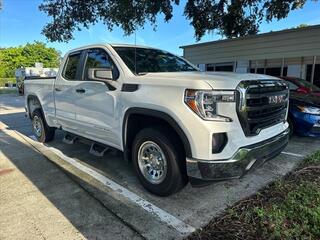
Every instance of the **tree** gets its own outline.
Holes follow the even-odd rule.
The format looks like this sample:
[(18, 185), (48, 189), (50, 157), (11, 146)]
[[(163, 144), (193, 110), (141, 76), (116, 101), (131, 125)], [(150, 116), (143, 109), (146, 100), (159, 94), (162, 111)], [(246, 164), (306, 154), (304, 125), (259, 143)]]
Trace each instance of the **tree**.
[(301, 24), (295, 27), (296, 28), (302, 28), (309, 27), (311, 25), (305, 24)]
[[(147, 21), (156, 28), (156, 21), (158, 16), (162, 14), (166, 23), (172, 18), (173, 5), (180, 5), (180, 0), (72, 0), (45, 0), (38, 8), (52, 18), (51, 22), (47, 23), (42, 32), (50, 41), (63, 41), (67, 42), (73, 38), (73, 31), (88, 28), (99, 21), (103, 22), (110, 31), (116, 26), (121, 27), (126, 35), (132, 34), (136, 29), (144, 26)], [(260, 24), (264, 19), (268, 22), (285, 18), (293, 10), (302, 8), (307, 0), (200, 0), (187, 0), (184, 10), (185, 17), (189, 20), (195, 31), (196, 40), (200, 40), (203, 35), (209, 31), (217, 31), (228, 38), (236, 37), (258, 33)]]
[(40, 42), (36, 42), (32, 43), (28, 43), (24, 46), (5, 48), (0, 48), (0, 77), (13, 77), (16, 68), (23, 67), (32, 67), (37, 62), (43, 63), (44, 67), (58, 67), (60, 59), (60, 52), (53, 48), (47, 47), (44, 43)]

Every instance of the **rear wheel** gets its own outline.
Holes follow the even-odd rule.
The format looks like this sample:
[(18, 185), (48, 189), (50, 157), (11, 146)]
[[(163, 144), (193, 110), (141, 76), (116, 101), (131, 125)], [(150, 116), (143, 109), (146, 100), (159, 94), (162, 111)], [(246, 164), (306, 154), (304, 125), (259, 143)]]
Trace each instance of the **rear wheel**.
[(134, 168), (143, 186), (149, 191), (160, 196), (167, 196), (180, 190), (186, 183), (187, 176), (182, 162), (186, 160), (182, 158), (183, 154), (180, 152), (172, 139), (165, 129), (157, 128), (145, 128), (138, 133), (133, 142), (132, 155)]
[(40, 109), (36, 109), (32, 114), (32, 120), (33, 130), (35, 135), (39, 142), (43, 142), (42, 143), (51, 141), (54, 137), (55, 131), (55, 129), (48, 126), (44, 118), (41, 110)]

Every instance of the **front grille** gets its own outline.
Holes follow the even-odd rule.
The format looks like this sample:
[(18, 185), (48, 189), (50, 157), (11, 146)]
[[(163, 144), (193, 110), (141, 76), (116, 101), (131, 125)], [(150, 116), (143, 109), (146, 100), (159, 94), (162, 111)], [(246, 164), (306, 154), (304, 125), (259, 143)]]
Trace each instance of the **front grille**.
[(240, 122), (246, 136), (257, 135), (261, 129), (269, 127), (285, 121), (287, 111), (289, 94), (287, 86), (284, 81), (272, 80), (255, 80), (253, 81), (242, 81), (237, 88), (237, 111)]

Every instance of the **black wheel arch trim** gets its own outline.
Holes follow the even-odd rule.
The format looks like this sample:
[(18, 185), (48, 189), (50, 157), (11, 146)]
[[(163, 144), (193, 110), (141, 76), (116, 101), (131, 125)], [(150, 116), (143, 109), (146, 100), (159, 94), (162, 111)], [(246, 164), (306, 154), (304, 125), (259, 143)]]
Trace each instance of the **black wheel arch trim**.
[(39, 108), (43, 116), (44, 116), (44, 114), (41, 103), (37, 95), (33, 94), (29, 94), (27, 97), (27, 102), (28, 114), (30, 119), (32, 118), (32, 114), (30, 110), (30, 107), (29, 102), (31, 98), (33, 98), (37, 99), (38, 103), (39, 101), (40, 108)]
[(187, 157), (192, 157), (192, 152), (190, 143), (186, 135), (177, 122), (168, 114), (164, 112), (158, 110), (154, 110), (145, 108), (141, 108), (133, 107), (134, 108), (129, 108), (125, 113), (123, 122), (123, 126), (122, 137), (124, 150), (125, 152), (129, 149), (126, 145), (127, 135), (127, 126), (130, 115), (134, 114), (147, 115), (145, 116), (155, 117), (165, 121), (174, 129), (182, 141), (186, 156)]

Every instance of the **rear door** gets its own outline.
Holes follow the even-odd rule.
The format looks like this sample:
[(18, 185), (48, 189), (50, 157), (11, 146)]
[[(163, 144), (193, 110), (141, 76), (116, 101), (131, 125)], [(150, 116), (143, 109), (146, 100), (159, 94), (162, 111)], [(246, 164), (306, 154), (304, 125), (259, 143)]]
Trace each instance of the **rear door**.
[(79, 98), (79, 85), (82, 83), (81, 78), (81, 64), (83, 56), (83, 51), (77, 51), (69, 54), (65, 62), (64, 67), (61, 73), (57, 76), (54, 87), (55, 106), (56, 112), (56, 120), (58, 125), (63, 126), (64, 130), (75, 131), (78, 129), (78, 125), (76, 121), (76, 105)]
[(111, 68), (114, 76), (114, 82), (119, 76), (119, 71), (108, 53), (104, 48), (93, 48), (85, 51), (84, 55), (83, 80), (80, 88), (84, 90), (79, 96), (77, 101), (76, 116), (77, 123), (82, 127), (78, 130), (82, 132), (82, 135), (88, 138), (99, 141), (114, 147), (119, 147), (120, 145), (119, 129), (118, 128), (120, 119), (116, 120), (115, 113), (115, 109), (117, 106), (117, 96), (120, 90), (113, 87), (105, 82), (95, 81), (89, 78), (88, 72), (89, 68)]

